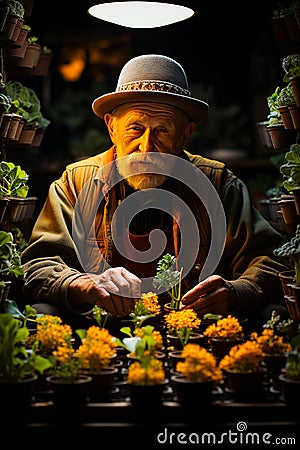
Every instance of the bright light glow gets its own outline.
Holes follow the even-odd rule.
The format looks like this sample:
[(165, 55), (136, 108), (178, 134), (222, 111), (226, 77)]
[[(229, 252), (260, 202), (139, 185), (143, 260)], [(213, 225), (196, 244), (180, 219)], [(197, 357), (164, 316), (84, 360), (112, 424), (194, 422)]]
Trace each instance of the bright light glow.
[(192, 9), (182, 6), (173, 4), (165, 3), (142, 1), (126, 1), (124, 2), (117, 2), (98, 4), (93, 6), (88, 9), (88, 13), (95, 17), (115, 24), (132, 28), (153, 28), (167, 25), (181, 21), (190, 17), (195, 13)]

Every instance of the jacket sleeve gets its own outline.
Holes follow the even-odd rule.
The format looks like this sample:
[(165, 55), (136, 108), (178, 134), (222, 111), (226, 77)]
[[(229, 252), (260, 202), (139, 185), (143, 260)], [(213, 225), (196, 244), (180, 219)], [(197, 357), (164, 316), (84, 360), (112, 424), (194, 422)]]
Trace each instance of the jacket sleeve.
[(51, 184), (47, 198), (33, 229), (29, 244), (22, 254), (21, 258), (25, 275), (24, 291), (23, 292), (25, 301), (29, 304), (37, 302), (43, 302), (56, 305), (63, 309), (70, 309), (67, 299), (67, 293), (68, 287), (72, 280), (79, 276), (83, 276), (80, 264), (76, 254), (71, 234), (72, 230), (72, 217), (75, 201), (75, 194), (70, 186), (66, 173), (62, 177)]
[(250, 314), (261, 309), (269, 303), (283, 303), (283, 297), (281, 283), (277, 273), (291, 269), (289, 261), (275, 257), (273, 253), (274, 248), (281, 246), (285, 238), (271, 226), (254, 206), (251, 201), (247, 187), (240, 179), (233, 176), (226, 181), (223, 191), (223, 202), (227, 223), (227, 233), (224, 253), (222, 259), (222, 268), (227, 267), (228, 272), (221, 274), (229, 280), (236, 293), (237, 302), (236, 309), (239, 314)]

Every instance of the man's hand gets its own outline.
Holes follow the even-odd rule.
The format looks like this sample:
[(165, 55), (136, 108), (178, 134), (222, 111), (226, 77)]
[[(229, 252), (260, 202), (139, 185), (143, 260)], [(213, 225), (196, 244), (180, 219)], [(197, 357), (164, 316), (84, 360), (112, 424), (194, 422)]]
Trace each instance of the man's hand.
[(182, 304), (184, 305), (184, 309), (191, 308), (195, 310), (200, 318), (201, 317), (208, 313), (227, 315), (231, 313), (235, 305), (236, 299), (235, 292), (228, 282), (218, 275), (213, 275), (201, 282), (185, 294), (182, 298)]
[(135, 301), (141, 297), (141, 280), (121, 266), (116, 268), (111, 268), (99, 275), (90, 274), (81, 276), (77, 278), (69, 285), (68, 296), (70, 303), (76, 307), (81, 304), (88, 303), (92, 305), (96, 305), (104, 309), (113, 315), (122, 317), (128, 315), (134, 308)]

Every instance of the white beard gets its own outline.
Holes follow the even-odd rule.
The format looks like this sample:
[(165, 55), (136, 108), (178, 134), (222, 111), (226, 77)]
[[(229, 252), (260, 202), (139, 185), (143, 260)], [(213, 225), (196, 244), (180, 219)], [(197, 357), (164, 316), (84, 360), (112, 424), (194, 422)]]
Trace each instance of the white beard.
[[(163, 159), (163, 155), (159, 154), (136, 153), (117, 159), (117, 167), (120, 174), (128, 183), (134, 190), (139, 190), (151, 188), (155, 188), (163, 184), (168, 179), (169, 175), (164, 175), (156, 172), (161, 172), (166, 166)], [(167, 174), (171, 171), (169, 167), (166, 171)], [(131, 174), (135, 172), (135, 176)]]

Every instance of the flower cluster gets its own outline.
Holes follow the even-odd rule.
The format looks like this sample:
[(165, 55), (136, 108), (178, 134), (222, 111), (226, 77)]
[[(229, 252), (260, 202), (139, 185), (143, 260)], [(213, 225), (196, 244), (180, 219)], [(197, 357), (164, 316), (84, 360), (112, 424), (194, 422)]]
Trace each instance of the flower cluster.
[(139, 384), (143, 385), (152, 384), (158, 384), (162, 383), (165, 379), (165, 372), (162, 360), (155, 358), (150, 358), (147, 364), (144, 364), (140, 361), (135, 361), (129, 366), (128, 371), (127, 382), (130, 384)]
[(58, 377), (63, 379), (69, 382), (73, 382), (79, 377), (81, 366), (80, 360), (76, 357), (76, 353), (73, 347), (62, 346), (58, 346), (57, 350), (53, 350), (53, 366), (52, 373)]
[(182, 351), (181, 355), (185, 360), (177, 363), (176, 367), (176, 371), (181, 373), (185, 378), (192, 381), (203, 382), (209, 381), (220, 382), (222, 379), (222, 373), (221, 369), (217, 366), (217, 362), (215, 357), (209, 352), (198, 344), (187, 344)]
[(36, 334), (36, 339), (40, 353), (44, 355), (50, 355), (61, 346), (66, 347), (72, 347), (72, 328), (67, 324), (63, 324), (62, 319), (57, 316), (48, 315), (44, 315), (36, 318), (37, 327)]
[(145, 320), (149, 318), (153, 317), (159, 314), (161, 309), (160, 304), (159, 306), (158, 298), (157, 294), (151, 292), (141, 294), (141, 298), (135, 303), (134, 310), (130, 313), (130, 317), (131, 317), (135, 328), (140, 328)]
[(195, 311), (191, 309), (185, 309), (183, 310), (174, 310), (165, 316), (165, 322), (170, 333), (175, 334), (179, 339), (183, 348), (186, 345), (188, 341), (192, 331), (198, 328), (201, 322), (197, 315)]
[(235, 346), (231, 348), (229, 354), (225, 355), (219, 364), (219, 368), (226, 371), (228, 370), (231, 371), (245, 373), (256, 373), (262, 371), (262, 362), (264, 357), (264, 353), (261, 347), (254, 341), (248, 340), (241, 344)]
[(272, 355), (283, 355), (288, 352), (292, 349), (291, 345), (287, 342), (285, 342), (283, 336), (279, 336), (275, 334), (273, 329), (265, 328), (259, 336), (257, 332), (252, 332), (250, 338), (258, 344), (262, 349), (265, 354)]
[(227, 316), (227, 317), (219, 319), (217, 322), (212, 324), (207, 327), (203, 334), (209, 338), (215, 338), (227, 340), (244, 340), (244, 335), (242, 327), (239, 322), (238, 319), (230, 315)]
[(115, 355), (117, 345), (112, 335), (108, 331), (107, 329), (96, 326), (91, 326), (86, 330), (76, 330), (77, 334), (81, 337), (81, 343), (76, 353), (77, 358), (79, 359), (83, 368), (93, 371), (101, 371), (102, 368), (109, 365), (112, 357)]
[(143, 304), (149, 313), (155, 316), (159, 314), (161, 310), (161, 307), (158, 301), (158, 295), (150, 291), (151, 292), (143, 293), (141, 295), (141, 300)]

